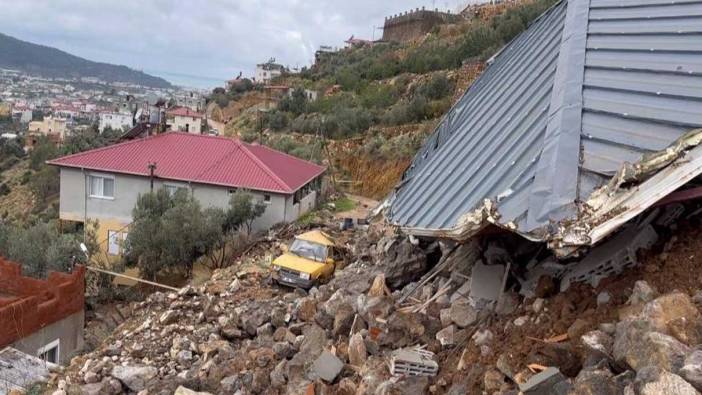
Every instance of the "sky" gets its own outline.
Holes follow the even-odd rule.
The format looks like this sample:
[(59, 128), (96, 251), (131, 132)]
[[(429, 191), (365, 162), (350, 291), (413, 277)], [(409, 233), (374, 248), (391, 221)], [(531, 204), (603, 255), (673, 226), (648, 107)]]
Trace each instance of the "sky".
[[(252, 76), (256, 65), (274, 57), (278, 62), (292, 67), (310, 65), (319, 45), (343, 46), (343, 41), (352, 36), (367, 39), (373, 38), (374, 27), (382, 27), (384, 17), (423, 6), (455, 10), (468, 1), (461, 0), (166, 0), (0, 0), (0, 32), (26, 41), (51, 46), (90, 60), (124, 65), (163, 77), (176, 84), (209, 88), (220, 85), (242, 72), (244, 76)], [(382, 29), (375, 29), (375, 38), (382, 36)]]

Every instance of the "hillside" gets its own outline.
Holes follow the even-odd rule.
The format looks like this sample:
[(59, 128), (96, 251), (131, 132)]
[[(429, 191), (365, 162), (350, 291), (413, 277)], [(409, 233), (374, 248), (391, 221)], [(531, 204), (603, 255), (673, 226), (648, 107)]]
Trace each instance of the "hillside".
[(19, 70), (27, 73), (54, 78), (68, 78), (95, 77), (108, 82), (121, 82), (137, 84), (150, 87), (167, 88), (171, 86), (169, 82), (159, 77), (152, 76), (125, 66), (91, 61), (72, 55), (57, 49), (20, 40), (0, 33), (0, 68)]
[[(438, 26), (430, 33), (413, 41), (402, 43), (379, 42), (358, 48), (346, 48), (334, 53), (298, 74), (284, 75), (270, 84), (290, 87), (290, 94), (277, 97), (275, 92), (250, 82), (243, 82), (226, 91), (220, 88), (214, 91), (210, 101), (218, 108), (210, 108), (211, 117), (226, 123), (225, 134), (239, 136), (245, 140), (255, 140), (303, 158), (326, 162), (333, 171), (339, 187), (353, 193), (375, 198), (383, 198), (397, 182), (427, 135), (435, 129), (442, 118), (484, 68), (485, 62), (518, 34), (526, 29), (530, 22), (553, 4), (555, 0), (525, 0), (477, 7), (474, 16), (453, 24)], [(304, 90), (317, 92), (318, 98), (312, 101), (305, 96)]]

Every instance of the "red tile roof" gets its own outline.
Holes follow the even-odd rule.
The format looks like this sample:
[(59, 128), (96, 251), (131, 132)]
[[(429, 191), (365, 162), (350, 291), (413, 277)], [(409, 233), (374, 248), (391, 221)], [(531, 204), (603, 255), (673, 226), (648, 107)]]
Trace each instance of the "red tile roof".
[(143, 176), (149, 176), (148, 163), (156, 163), (155, 175), (159, 178), (289, 194), (294, 192), (324, 172), (326, 168), (266, 147), (248, 144), (235, 139), (199, 135), (177, 132), (168, 132), (156, 136), (139, 139), (63, 157), (47, 162), (52, 165)]
[(192, 110), (190, 108), (186, 107), (178, 107), (167, 111), (168, 116), (169, 115), (178, 116), (189, 117), (198, 118), (202, 118), (203, 116), (202, 114)]

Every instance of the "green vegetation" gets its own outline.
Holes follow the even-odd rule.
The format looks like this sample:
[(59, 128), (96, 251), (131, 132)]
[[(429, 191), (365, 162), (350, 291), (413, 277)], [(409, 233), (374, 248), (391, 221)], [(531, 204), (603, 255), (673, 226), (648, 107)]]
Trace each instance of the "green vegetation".
[(185, 189), (178, 190), (172, 197), (166, 189), (139, 196), (133, 212), (133, 220), (125, 244), (125, 264), (139, 268), (143, 276), (154, 280), (157, 273), (170, 270), (183, 271), (190, 278), (194, 262), (201, 256), (208, 257), (213, 267), (222, 267), (227, 257), (227, 247), (235, 241), (240, 232), (250, 233), (254, 220), (262, 215), (265, 209), (265, 204), (261, 202), (254, 202), (252, 196), (244, 192), (238, 192), (232, 195), (229, 209), (208, 208), (204, 209)]
[(62, 233), (58, 227), (58, 220), (47, 222), (40, 222), (31, 226), (25, 227), (0, 222), (0, 255), (23, 265), (23, 272), (28, 275), (36, 277), (45, 277), (48, 270), (59, 271), (68, 271), (74, 263), (85, 263), (88, 259), (80, 248), (80, 243), (85, 242), (90, 251), (98, 251), (96, 237), (93, 232), (88, 232), (84, 235), (79, 229), (65, 229)]
[(356, 202), (352, 200), (347, 197), (342, 197), (332, 202), (335, 208), (336, 213), (337, 212), (344, 212), (352, 210), (356, 207)]
[[(438, 28), (419, 43), (379, 43), (370, 47), (341, 50), (322, 62), (302, 71), (298, 76), (283, 76), (280, 82), (295, 87), (290, 94), (281, 98), (276, 109), (263, 114), (260, 121), (243, 124), (245, 138), (250, 141), (258, 138), (258, 131), (261, 127), (276, 134), (295, 133), (320, 135), (333, 139), (344, 139), (365, 134), (374, 127), (415, 124), (438, 119), (450, 109), (456, 89), (456, 70), (466, 63), (485, 61), (526, 28), (530, 22), (556, 2), (556, 0), (536, 0), (510, 7), (504, 12), (488, 20), (476, 19), (454, 26), (453, 34), (444, 34)], [(314, 101), (309, 101), (302, 87), (318, 91), (320, 97)], [(224, 91), (213, 92), (212, 98), (219, 102)], [(295, 155), (309, 153), (296, 150)], [(332, 94), (322, 95), (331, 88)], [(277, 141), (272, 139), (264, 144)], [(284, 140), (283, 146), (290, 145)]]

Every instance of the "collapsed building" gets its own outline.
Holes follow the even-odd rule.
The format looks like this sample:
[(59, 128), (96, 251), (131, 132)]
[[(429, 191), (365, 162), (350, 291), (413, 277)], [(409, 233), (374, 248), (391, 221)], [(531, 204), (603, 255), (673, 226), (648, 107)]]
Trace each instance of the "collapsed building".
[[(594, 251), (577, 265), (562, 265), (555, 257), (529, 267), (559, 277), (565, 287), (572, 281), (590, 281), (633, 264), (637, 250), (651, 245), (657, 238), (651, 222), (672, 222), (685, 210), (662, 205), (701, 196), (694, 179), (702, 172), (702, 39), (702, 3), (696, 2), (628, 1), (624, 4), (607, 0), (558, 2), (489, 61), (489, 66), (450, 110), (414, 158), (397, 187), (383, 205), (388, 221), (413, 237), (464, 242), (470, 238), (494, 233), (495, 228), (521, 236), (523, 240), (545, 244), (558, 259), (582, 256), (584, 251), (598, 244), (607, 250), (593, 258)], [(621, 228), (633, 228), (623, 236), (607, 239)]]

